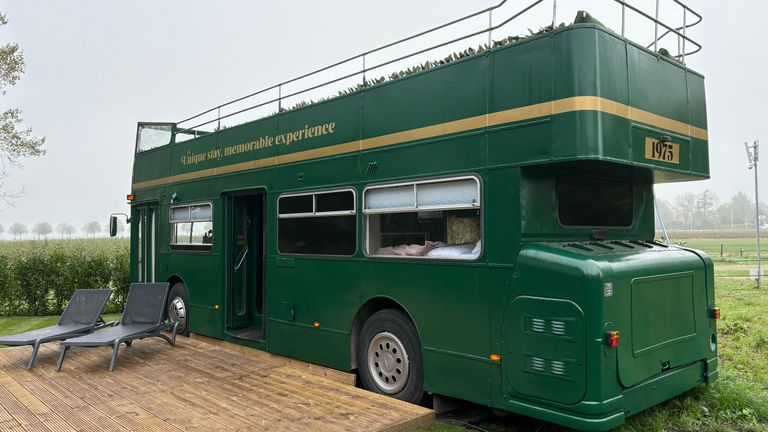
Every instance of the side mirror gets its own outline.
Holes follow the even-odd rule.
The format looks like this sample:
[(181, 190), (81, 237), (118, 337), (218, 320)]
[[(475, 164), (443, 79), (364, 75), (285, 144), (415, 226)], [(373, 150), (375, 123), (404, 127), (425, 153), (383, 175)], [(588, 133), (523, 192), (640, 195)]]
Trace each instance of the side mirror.
[(117, 234), (117, 217), (115, 216), (111, 216), (109, 222), (109, 233), (110, 237), (115, 237)]

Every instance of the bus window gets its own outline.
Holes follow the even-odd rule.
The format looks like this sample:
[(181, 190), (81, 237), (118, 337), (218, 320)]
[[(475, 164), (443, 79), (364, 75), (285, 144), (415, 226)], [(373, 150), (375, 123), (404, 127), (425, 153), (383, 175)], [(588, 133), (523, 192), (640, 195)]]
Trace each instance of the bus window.
[(172, 132), (173, 128), (171, 124), (139, 124), (137, 134), (136, 152), (139, 153), (169, 144), (171, 142)]
[(338, 190), (301, 194), (285, 195), (278, 198), (278, 249), (281, 254), (323, 255), (349, 256), (354, 255), (356, 250), (356, 202), (353, 190)]
[(398, 256), (452, 259), (477, 259), (481, 250), (481, 214), (479, 181), (472, 176), (454, 179), (443, 179), (388, 186), (379, 186), (368, 188), (364, 195), (366, 222), (366, 253), (373, 256)]
[(557, 210), (560, 223), (565, 226), (582, 227), (630, 227), (633, 222), (633, 190), (629, 183), (569, 174), (558, 176), (556, 185), (557, 203)]
[(200, 204), (171, 207), (170, 211), (171, 249), (211, 250), (213, 239), (212, 210), (212, 205), (208, 203), (204, 204)]

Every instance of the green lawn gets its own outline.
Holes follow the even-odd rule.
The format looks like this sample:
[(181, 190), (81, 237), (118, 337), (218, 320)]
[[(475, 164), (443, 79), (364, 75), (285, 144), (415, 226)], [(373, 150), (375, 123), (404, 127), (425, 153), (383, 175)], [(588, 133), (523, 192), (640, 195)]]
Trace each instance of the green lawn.
[[(740, 262), (755, 263), (756, 255), (756, 238), (726, 238), (722, 239), (712, 238), (681, 239), (677, 240), (673, 237), (673, 243), (688, 247), (702, 250), (708, 253), (714, 261), (733, 262)], [(768, 238), (764, 238), (761, 242), (761, 257), (764, 259), (768, 258)], [(721, 255), (721, 245), (723, 254)]]
[[(56, 324), (60, 316), (43, 316), (41, 317), (0, 317), (0, 336), (3, 335), (19, 333), (44, 327)], [(120, 314), (108, 314), (103, 316), (105, 321), (120, 320)]]

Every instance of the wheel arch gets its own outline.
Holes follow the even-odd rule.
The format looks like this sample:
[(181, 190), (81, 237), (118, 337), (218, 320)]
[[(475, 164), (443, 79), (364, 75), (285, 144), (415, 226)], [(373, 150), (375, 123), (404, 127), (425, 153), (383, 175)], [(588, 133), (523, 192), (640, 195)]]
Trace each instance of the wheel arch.
[(419, 329), (411, 313), (401, 304), (390, 297), (382, 296), (378, 296), (369, 299), (359, 308), (353, 320), (350, 335), (350, 371), (358, 368), (356, 352), (358, 347), (358, 338), (363, 325), (368, 318), (375, 313), (381, 310), (388, 309), (394, 309), (403, 312), (416, 330), (417, 335), (419, 340), (419, 344), (423, 346)]
[(178, 275), (173, 274), (167, 279), (169, 284), (169, 291), (163, 315), (165, 320), (170, 318), (170, 308), (173, 300), (173, 287), (178, 284), (180, 284), (184, 293), (186, 298), (186, 302), (184, 310), (184, 314), (183, 327), (180, 326), (178, 334), (184, 336), (189, 336), (190, 332), (189, 331), (189, 311), (190, 307), (189, 288), (183, 279)]
[(189, 289), (186, 283), (181, 276), (180, 276), (176, 274), (170, 276), (167, 280), (171, 288), (172, 287), (177, 283), (182, 283), (187, 290), (187, 293), (189, 293)]

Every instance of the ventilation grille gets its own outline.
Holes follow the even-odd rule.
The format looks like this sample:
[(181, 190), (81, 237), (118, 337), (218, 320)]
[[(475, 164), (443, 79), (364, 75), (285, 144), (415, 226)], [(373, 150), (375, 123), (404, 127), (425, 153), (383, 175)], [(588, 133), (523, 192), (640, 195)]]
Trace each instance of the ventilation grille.
[(379, 165), (379, 161), (373, 161), (375, 162), (370, 162), (367, 167), (366, 174), (366, 176), (371, 176), (375, 174), (377, 170)]
[(535, 332), (542, 333), (546, 332), (547, 322), (546, 320), (537, 318), (532, 318), (531, 321), (531, 330)]
[(530, 360), (530, 368), (535, 371), (541, 372), (545, 372), (546, 370), (546, 360), (538, 357), (531, 357)]
[(561, 378), (571, 379), (572, 370), (570, 361), (562, 360), (553, 360), (535, 356), (526, 355), (525, 368), (529, 371)]
[(566, 327), (566, 323), (563, 321), (553, 320), (550, 322), (551, 326), (551, 333), (558, 336), (566, 336), (567, 332)]
[(531, 332), (543, 335), (550, 335), (569, 338), (571, 337), (570, 330), (571, 324), (571, 320), (538, 318), (532, 317), (526, 317), (525, 329)]

